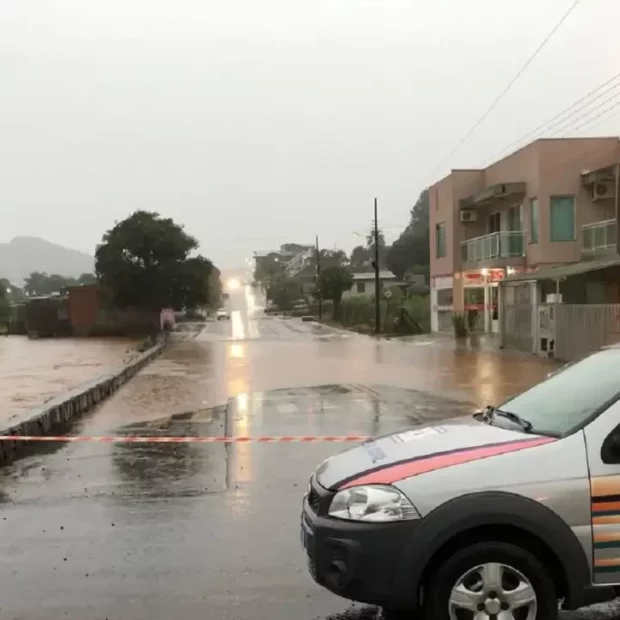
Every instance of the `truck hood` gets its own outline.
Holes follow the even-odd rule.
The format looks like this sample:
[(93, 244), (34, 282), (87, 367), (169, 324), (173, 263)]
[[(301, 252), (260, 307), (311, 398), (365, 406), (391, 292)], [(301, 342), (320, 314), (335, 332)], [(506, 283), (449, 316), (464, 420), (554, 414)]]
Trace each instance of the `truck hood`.
[(335, 490), (363, 484), (389, 484), (423, 473), (541, 445), (555, 440), (550, 438), (489, 425), (472, 418), (459, 418), (447, 420), (437, 425), (426, 425), (370, 440), (328, 459), (318, 467), (315, 474), (317, 482), (325, 488)]

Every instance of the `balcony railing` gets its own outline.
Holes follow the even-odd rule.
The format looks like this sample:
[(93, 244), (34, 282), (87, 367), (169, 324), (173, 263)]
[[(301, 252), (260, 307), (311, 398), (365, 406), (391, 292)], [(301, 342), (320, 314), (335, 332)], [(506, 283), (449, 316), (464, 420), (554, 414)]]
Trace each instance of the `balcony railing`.
[(463, 262), (478, 262), (488, 260), (496, 259), (520, 257), (524, 256), (524, 235), (523, 231), (503, 231), (486, 235), (465, 241), (461, 242), (461, 257)]
[(617, 225), (616, 218), (582, 226), (582, 253), (590, 253), (603, 252), (616, 248), (617, 234)]

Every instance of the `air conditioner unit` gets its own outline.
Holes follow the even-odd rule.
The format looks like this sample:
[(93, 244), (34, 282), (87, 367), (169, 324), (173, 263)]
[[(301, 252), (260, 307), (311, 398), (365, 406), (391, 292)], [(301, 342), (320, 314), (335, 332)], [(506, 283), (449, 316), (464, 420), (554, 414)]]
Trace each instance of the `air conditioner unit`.
[(597, 182), (592, 185), (592, 198), (594, 201), (604, 199), (608, 199), (615, 198), (615, 183), (612, 181), (604, 181), (600, 182)]
[(460, 221), (464, 223), (473, 222), (477, 221), (477, 212), (473, 210), (462, 210), (460, 213)]

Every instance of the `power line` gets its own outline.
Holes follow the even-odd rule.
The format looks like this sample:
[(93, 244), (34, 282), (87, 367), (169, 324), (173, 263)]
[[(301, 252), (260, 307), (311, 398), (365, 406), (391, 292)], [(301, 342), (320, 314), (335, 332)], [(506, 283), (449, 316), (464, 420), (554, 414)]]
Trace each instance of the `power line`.
[[(598, 105), (573, 119), (567, 124), (560, 126), (560, 128), (555, 130), (549, 137), (553, 137), (559, 134), (564, 134), (567, 130), (576, 131), (574, 127), (571, 129), (572, 126), (602, 108), (620, 97), (620, 92), (616, 92), (615, 94), (599, 103)], [(605, 114), (605, 111), (601, 112)], [(586, 119), (586, 123), (588, 122)]]
[[(562, 122), (593, 103), (612, 90), (614, 90), (620, 86), (620, 71), (614, 75), (614, 76), (585, 95), (557, 114), (550, 118), (534, 129), (525, 134), (487, 159), (482, 167), (486, 167), (509, 152), (515, 150), (517, 146), (522, 144), (526, 141), (531, 141), (532, 138), (543, 130), (547, 130), (561, 122)], [(603, 90), (591, 100), (589, 99), (600, 90)], [(583, 106), (577, 107), (584, 102), (586, 102)], [(611, 87), (605, 88), (611, 84)], [(567, 115), (568, 111), (572, 113)]]
[(580, 2), (580, 0), (575, 0), (569, 8), (532, 54), (505, 88), (495, 99), (483, 115), (478, 119), (467, 133), (456, 145), (450, 152), (431, 172), (425, 179), (424, 186), (428, 181), (461, 147), (474, 133), (486, 119), (521, 76), (532, 63)]
[[(283, 241), (286, 243), (297, 243), (291, 240), (297, 236), (292, 232), (291, 234), (274, 236), (262, 236), (258, 237), (250, 236), (246, 237), (238, 236), (231, 238), (226, 237), (227, 240), (242, 242), (253, 241), (262, 242), (260, 241), (271, 242)], [(372, 231), (372, 225), (367, 232), (361, 232), (365, 229), (363, 226), (353, 229), (346, 230), (342, 229), (319, 229), (319, 235), (336, 235), (343, 236), (345, 235), (365, 237)], [(405, 228), (410, 222), (400, 224), (393, 224), (385, 225), (380, 227), (380, 231), (393, 230), (400, 230)], [(205, 237), (205, 241), (210, 241), (221, 240), (225, 237), (219, 236)], [(315, 242), (307, 243), (301, 245), (313, 246)]]
[(577, 132), (583, 129), (587, 130), (592, 128), (601, 124), (610, 118), (614, 117), (614, 115), (604, 118), (600, 121), (591, 126), (587, 125), (592, 121), (594, 121), (608, 113), (616, 109), (620, 106), (620, 99), (615, 104), (607, 108), (598, 114), (591, 118), (587, 120), (576, 128), (571, 131)]

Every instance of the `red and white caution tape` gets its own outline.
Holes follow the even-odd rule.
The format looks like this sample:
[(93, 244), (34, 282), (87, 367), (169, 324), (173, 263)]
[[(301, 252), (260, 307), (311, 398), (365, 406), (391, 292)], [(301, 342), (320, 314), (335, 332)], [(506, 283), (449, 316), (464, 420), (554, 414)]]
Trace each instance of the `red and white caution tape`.
[(0, 441), (21, 442), (46, 442), (79, 443), (83, 442), (106, 443), (155, 443), (159, 444), (180, 443), (186, 444), (191, 443), (222, 443), (226, 444), (243, 443), (318, 443), (324, 442), (333, 443), (363, 442), (371, 438), (370, 436), (358, 435), (330, 436), (233, 436), (229, 437), (219, 436), (191, 436), (185, 437), (163, 436), (42, 436), (17, 435), (0, 435)]

